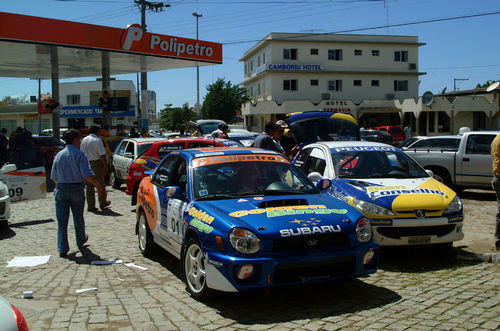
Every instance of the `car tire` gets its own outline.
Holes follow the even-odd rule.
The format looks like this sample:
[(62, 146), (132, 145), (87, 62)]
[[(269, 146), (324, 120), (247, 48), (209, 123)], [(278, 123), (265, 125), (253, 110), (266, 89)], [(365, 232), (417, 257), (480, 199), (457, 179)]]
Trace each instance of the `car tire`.
[(154, 242), (153, 237), (148, 225), (145, 213), (141, 210), (138, 223), (138, 238), (139, 248), (142, 254), (147, 257), (152, 256), (158, 251), (159, 246)]
[(187, 286), (187, 290), (191, 295), (194, 298), (198, 300), (205, 299), (209, 296), (210, 292), (206, 282), (206, 271), (203, 251), (199, 242), (195, 237), (188, 240), (183, 251), (182, 262), (183, 273), (185, 277), (185, 281)]
[(119, 189), (121, 185), (117, 177), (114, 169), (111, 169), (110, 174), (112, 186), (115, 189)]

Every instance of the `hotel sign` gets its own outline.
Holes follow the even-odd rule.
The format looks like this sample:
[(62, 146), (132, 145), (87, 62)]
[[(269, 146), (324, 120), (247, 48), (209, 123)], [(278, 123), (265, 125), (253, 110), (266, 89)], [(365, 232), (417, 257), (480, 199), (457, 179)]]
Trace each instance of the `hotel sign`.
[(355, 104), (350, 100), (322, 100), (320, 104), (319, 103), (319, 108), (324, 111), (330, 111), (343, 113), (352, 115), (356, 117), (357, 112), (357, 108)]
[(269, 63), (256, 68), (256, 75), (265, 71), (283, 71), (298, 72), (296, 71), (303, 72), (313, 72), (324, 71), (323, 65), (318, 64), (292, 64), (288, 63), (284, 64), (277, 64)]

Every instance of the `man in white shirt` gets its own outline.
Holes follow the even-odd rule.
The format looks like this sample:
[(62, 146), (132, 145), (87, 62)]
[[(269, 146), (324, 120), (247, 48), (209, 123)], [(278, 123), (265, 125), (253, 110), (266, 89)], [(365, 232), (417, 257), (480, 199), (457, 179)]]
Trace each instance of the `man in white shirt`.
[[(98, 183), (104, 188), (105, 186), (104, 177), (108, 170), (107, 165), (106, 154), (102, 140), (98, 136), (101, 130), (101, 126), (95, 124), (90, 127), (90, 134), (81, 141), (80, 150), (84, 152), (89, 161), (92, 170)], [(95, 204), (95, 194), (94, 185), (91, 183), (86, 181), (86, 195), (88, 210), (93, 212), (97, 211)], [(102, 195), (99, 195), (99, 206), (101, 210), (109, 206), (111, 202), (107, 200), (107, 194), (105, 189), (104, 189)]]

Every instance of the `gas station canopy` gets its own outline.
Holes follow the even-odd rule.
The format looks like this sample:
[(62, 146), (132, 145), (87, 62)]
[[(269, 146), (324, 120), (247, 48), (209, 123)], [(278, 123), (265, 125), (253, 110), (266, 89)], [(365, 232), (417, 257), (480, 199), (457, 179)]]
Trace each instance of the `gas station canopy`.
[[(109, 63), (109, 71), (110, 75), (157, 71), (162, 70), (222, 63), (222, 45), (218, 43), (152, 33), (143, 31), (139, 25), (135, 24), (123, 29), (52, 19), (0, 12), (0, 77), (19, 77), (39, 79), (51, 79), (51, 58), (57, 49), (59, 78), (88, 77), (98, 77), (102, 75), (104, 63)], [(103, 54), (109, 54), (109, 61), (103, 61)]]

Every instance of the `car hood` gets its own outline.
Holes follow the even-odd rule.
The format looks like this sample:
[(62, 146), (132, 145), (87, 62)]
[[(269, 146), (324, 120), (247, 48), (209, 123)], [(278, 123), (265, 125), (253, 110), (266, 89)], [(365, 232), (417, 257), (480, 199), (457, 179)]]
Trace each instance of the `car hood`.
[(445, 185), (436, 180), (431, 177), (426, 178), (398, 179), (338, 179), (332, 180), (333, 186), (328, 190), (331, 195), (346, 199), (350, 197), (355, 198), (376, 204), (390, 210), (397, 212), (411, 211), (420, 209), (433, 210), (443, 210), (449, 205), (456, 195), (456, 193)]
[(271, 238), (290, 235), (292, 232), (296, 234), (315, 234), (340, 232), (349, 233), (354, 230), (356, 221), (363, 216), (357, 209), (344, 202), (337, 199), (333, 199), (325, 193), (320, 194), (279, 196), (251, 197), (212, 201), (203, 201), (195, 203), (197, 207), (218, 220), (225, 222), (230, 227), (244, 227), (264, 238)]

